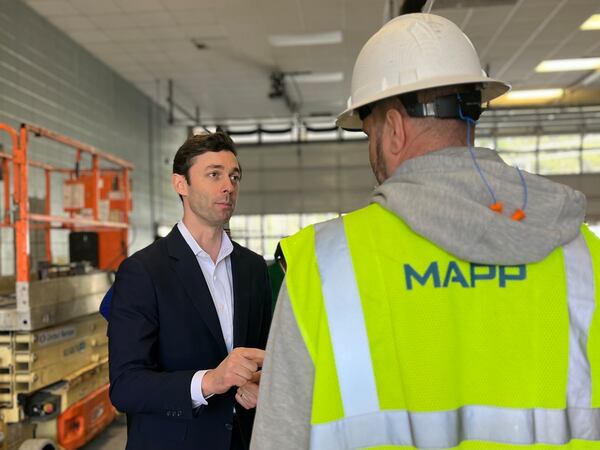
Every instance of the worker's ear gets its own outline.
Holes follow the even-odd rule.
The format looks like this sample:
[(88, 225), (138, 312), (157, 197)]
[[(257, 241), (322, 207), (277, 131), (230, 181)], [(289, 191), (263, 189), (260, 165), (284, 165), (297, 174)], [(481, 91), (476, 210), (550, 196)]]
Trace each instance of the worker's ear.
[(172, 185), (177, 194), (181, 195), (182, 196), (187, 196), (188, 194), (188, 184), (186, 179), (184, 175), (173, 173), (172, 176)]
[(387, 140), (388, 148), (390, 154), (396, 156), (403, 152), (406, 141), (406, 121), (398, 109), (394, 108), (389, 108), (385, 113), (385, 120), (384, 133), (388, 135), (386, 136)]

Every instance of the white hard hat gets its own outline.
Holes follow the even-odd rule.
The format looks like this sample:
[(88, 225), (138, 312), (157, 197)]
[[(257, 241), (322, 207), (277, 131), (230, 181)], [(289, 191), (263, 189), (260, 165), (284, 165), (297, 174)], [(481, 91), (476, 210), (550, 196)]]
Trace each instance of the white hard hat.
[(361, 129), (362, 122), (357, 113), (358, 108), (373, 102), (397, 95), (438, 87), (476, 83), (481, 85), (482, 102), (486, 102), (503, 94), (511, 88), (508, 84), (488, 77), (482, 69), (476, 50), (469, 39), (455, 24), (443, 17), (431, 14), (416, 13), (399, 16), (387, 23), (367, 41), (357, 58), (352, 77), (351, 96), (348, 100), (347, 109), (339, 115), (336, 124), (344, 129)]

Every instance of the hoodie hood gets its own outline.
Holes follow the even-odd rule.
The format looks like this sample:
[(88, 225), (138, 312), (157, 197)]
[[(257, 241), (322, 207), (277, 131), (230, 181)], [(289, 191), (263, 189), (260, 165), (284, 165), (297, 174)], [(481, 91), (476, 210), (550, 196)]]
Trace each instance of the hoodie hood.
[(406, 161), (381, 185), (374, 192), (372, 201), (395, 213), (414, 231), (460, 259), (476, 263), (500, 265), (517, 265), (541, 261), (556, 248), (569, 242), (578, 235), (585, 216), (585, 198), (582, 193), (559, 183), (522, 171), (527, 191), (526, 218), (519, 222), (510, 219), (515, 210), (524, 206), (525, 190), (517, 169), (506, 164), (495, 151), (483, 148), (473, 149), (479, 164), (498, 201), (504, 204), (504, 212), (499, 214), (489, 209), (492, 199), (474, 164), (468, 149), (461, 147), (451, 147)]

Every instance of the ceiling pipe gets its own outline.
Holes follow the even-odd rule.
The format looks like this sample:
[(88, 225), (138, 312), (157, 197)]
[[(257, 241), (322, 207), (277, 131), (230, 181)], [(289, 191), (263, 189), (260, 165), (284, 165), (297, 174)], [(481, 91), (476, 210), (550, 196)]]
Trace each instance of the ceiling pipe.
[(167, 99), (168, 109), (168, 125), (175, 125), (175, 112), (176, 110), (185, 116), (188, 120), (193, 121), (196, 125), (200, 124), (200, 107), (196, 105), (194, 113), (189, 112), (187, 109), (180, 105), (175, 101), (174, 90), (174, 83), (172, 79), (168, 79), (168, 95)]

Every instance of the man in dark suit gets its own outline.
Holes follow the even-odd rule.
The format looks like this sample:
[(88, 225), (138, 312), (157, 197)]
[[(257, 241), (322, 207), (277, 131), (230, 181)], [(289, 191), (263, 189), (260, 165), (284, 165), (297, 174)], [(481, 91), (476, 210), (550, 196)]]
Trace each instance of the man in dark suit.
[(231, 241), (223, 229), (233, 212), (241, 178), (241, 170), (232, 140), (225, 134), (219, 132), (189, 138), (174, 157), (172, 183), (183, 202), (183, 218), (168, 235), (126, 259), (117, 272), (109, 323), (110, 394), (113, 404), (128, 415), (128, 435), (127, 450), (242, 450), (248, 446), (258, 391), (258, 384), (271, 316), (271, 295), (266, 266), (262, 257)]

